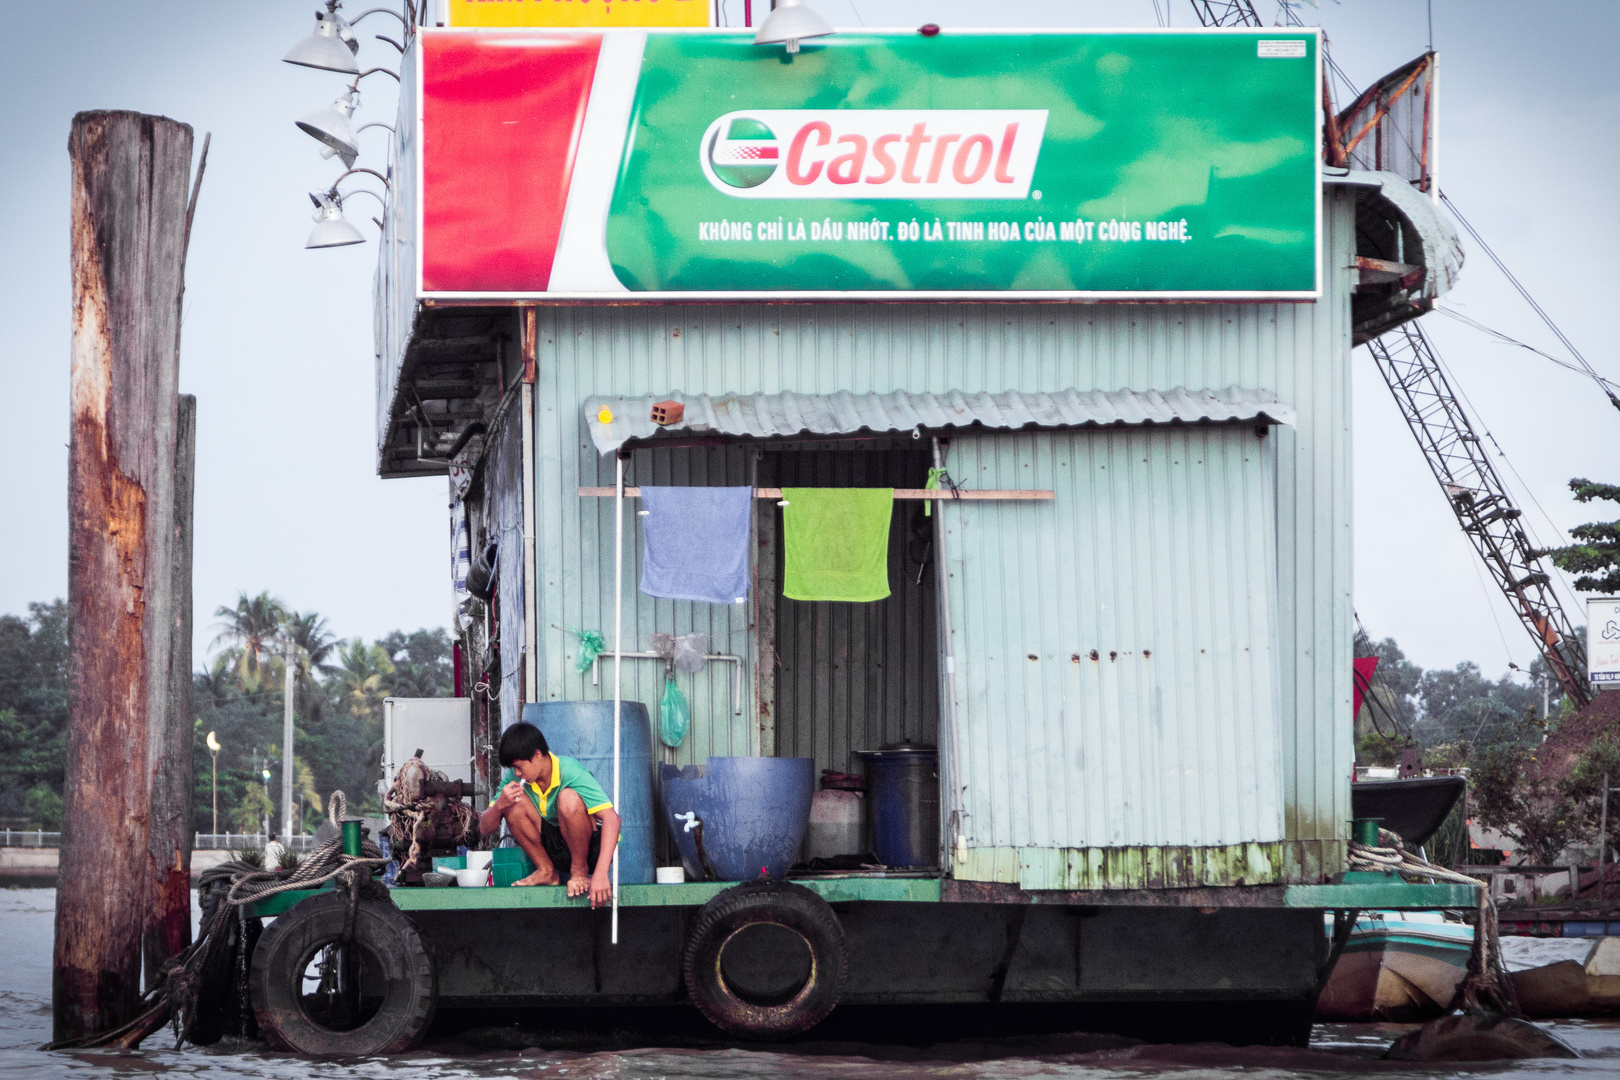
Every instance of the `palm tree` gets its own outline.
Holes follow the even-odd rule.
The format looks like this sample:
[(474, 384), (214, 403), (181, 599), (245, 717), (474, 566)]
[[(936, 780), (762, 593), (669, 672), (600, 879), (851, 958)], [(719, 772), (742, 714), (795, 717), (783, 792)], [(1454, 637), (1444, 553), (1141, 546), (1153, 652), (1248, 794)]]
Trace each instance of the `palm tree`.
[(328, 631), (326, 620), (315, 612), (301, 613), (289, 610), (285, 612), (281, 630), (281, 651), (283, 655), (272, 662), (276, 672), (284, 674), (286, 645), (293, 646), (295, 691), (305, 703), (313, 703), (313, 708), (305, 710), (310, 720), (318, 720), (322, 711), (320, 695), (311, 693), (317, 689), (316, 675), (328, 676), (337, 669), (326, 662), (342, 643)]
[(223, 644), (238, 651), (236, 667), (238, 680), (244, 689), (257, 689), (268, 672), (267, 665), (276, 651), (288, 613), (283, 604), (265, 591), (251, 598), (244, 592), (240, 593), (235, 607), (220, 606), (214, 614), (223, 620), (213, 644), (217, 646)]
[(331, 674), (342, 703), (352, 716), (361, 720), (374, 718), (377, 706), (385, 692), (384, 679), (394, 672), (394, 666), (386, 650), (379, 643), (367, 646), (362, 639), (356, 637), (339, 648), (339, 664)]

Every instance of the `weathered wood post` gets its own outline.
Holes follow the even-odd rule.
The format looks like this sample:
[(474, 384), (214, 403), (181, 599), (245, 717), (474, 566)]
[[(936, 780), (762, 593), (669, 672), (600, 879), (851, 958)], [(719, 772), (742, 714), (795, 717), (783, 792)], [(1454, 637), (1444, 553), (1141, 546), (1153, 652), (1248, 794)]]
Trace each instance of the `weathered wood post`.
[(161, 726), (154, 722), (148, 734), (156, 758), (153, 777), (151, 830), (148, 842), (154, 889), (143, 940), (146, 988), (156, 983), (163, 962), (190, 944), (190, 860), (194, 830), (194, 736), (191, 718), (192, 682), (192, 529), (194, 490), (196, 399), (191, 395), (178, 396), (175, 461), (172, 572), (172, 634), (169, 659), (167, 711)]
[(55, 1037), (60, 1040), (111, 1029), (133, 1018), (138, 1001), (142, 948), (155, 879), (149, 842), (155, 748), (149, 738), (153, 720), (168, 716), (175, 610), (173, 593), (174, 497), (179, 307), (192, 128), (171, 119), (102, 110), (75, 116), (70, 137), (72, 292), (69, 584), (70, 668), (64, 826), (56, 916), (53, 989)]

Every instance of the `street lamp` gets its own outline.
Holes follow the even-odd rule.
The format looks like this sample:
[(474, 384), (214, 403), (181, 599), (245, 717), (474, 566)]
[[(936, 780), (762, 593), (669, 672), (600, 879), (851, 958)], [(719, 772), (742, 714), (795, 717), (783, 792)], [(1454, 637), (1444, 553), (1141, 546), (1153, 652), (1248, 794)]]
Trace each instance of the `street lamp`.
[[(348, 170), (338, 178), (327, 192), (321, 194), (311, 193), (310, 197), (315, 206), (313, 215), (316, 225), (306, 242), (305, 249), (314, 249), (353, 245), (364, 242), (364, 236), (342, 215), (342, 206), (345, 194), (339, 192), (337, 184), (349, 176), (362, 172), (375, 176), (388, 187), (388, 179), (374, 170), (362, 167)], [(371, 195), (382, 203), (386, 215), (387, 203), (380, 195), (368, 189), (358, 188), (348, 194), (363, 193)]]
[(803, 5), (802, 0), (781, 0), (778, 6), (768, 14), (761, 24), (754, 40), (754, 44), (784, 44), (788, 54), (796, 54), (799, 50), (799, 43), (801, 39), (832, 35), (835, 31), (833, 27), (815, 11)]
[(283, 58), (284, 62), (325, 70), (354, 74), (360, 70), (354, 58), (358, 50), (358, 43), (347, 21), (337, 14), (341, 0), (328, 0), (326, 13), (316, 12), (317, 26), (311, 34), (294, 45)]
[(217, 757), (222, 745), (217, 740), (215, 731), (209, 731), (206, 738), (206, 744), (211, 753), (212, 759), (212, 812), (213, 822), (212, 831), (214, 835), (218, 837), (217, 802)]
[[(268, 784), (272, 772), (266, 767), (261, 769), (265, 802), (269, 805)], [(262, 826), (267, 844), (270, 838), (270, 819), (267, 814), (263, 819)]]

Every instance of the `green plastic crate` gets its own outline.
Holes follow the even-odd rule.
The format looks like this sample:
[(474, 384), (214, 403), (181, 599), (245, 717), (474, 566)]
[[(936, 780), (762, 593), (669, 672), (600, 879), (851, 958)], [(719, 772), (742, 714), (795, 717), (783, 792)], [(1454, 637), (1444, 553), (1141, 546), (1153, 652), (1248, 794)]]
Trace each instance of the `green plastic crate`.
[(466, 868), (466, 860), (464, 856), (455, 856), (451, 857), (433, 857), (432, 862), (432, 868), (433, 872), (452, 873), (456, 870)]
[(493, 884), (498, 887), (510, 886), (518, 880), (534, 872), (535, 866), (525, 853), (519, 847), (496, 848), (493, 853)]

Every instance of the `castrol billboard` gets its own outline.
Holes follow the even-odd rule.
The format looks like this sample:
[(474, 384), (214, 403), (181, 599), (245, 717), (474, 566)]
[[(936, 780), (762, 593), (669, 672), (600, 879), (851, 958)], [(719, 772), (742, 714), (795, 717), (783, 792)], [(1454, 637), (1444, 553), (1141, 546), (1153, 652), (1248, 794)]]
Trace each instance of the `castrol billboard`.
[(1319, 294), (1321, 76), (1316, 32), (1297, 29), (1100, 32), (841, 32), (805, 43), (795, 56), (732, 31), (422, 31), (404, 97), (416, 124), (401, 124), (401, 161), (414, 163), (420, 182), (396, 185), (399, 210), (416, 212), (417, 296), (447, 299), (938, 299), (1006, 298), (1310, 299)]

